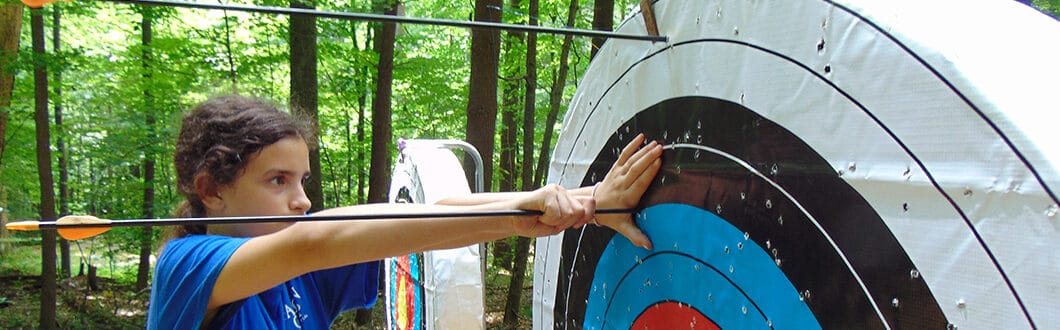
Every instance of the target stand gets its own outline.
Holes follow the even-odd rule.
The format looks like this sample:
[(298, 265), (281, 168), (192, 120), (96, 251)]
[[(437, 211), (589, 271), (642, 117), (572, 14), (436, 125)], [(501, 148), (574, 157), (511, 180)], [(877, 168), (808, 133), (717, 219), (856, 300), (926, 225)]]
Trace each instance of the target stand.
[[(484, 329), (484, 265), (482, 245), (472, 245), (455, 249), (435, 250), (386, 259), (384, 263), (385, 268), (387, 329)], [(482, 172), (481, 159), (474, 147), (462, 141), (448, 140), (400, 140), (400, 154), (395, 166), (389, 195), (391, 203), (434, 203), (446, 197), (471, 193), (463, 167), (451, 149), (460, 149), (476, 161), (476, 190), (482, 190)]]

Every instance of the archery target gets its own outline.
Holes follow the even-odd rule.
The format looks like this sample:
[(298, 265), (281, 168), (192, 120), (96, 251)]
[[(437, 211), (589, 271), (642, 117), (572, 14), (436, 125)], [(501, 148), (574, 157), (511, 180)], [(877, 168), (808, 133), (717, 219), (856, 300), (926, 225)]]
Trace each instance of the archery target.
[[(484, 285), (479, 246), (473, 245), (454, 249), (436, 250), (388, 259), (384, 262), (386, 274), (387, 329), (484, 329)], [(431, 204), (450, 196), (471, 194), (461, 163), (451, 151), (428, 140), (413, 140), (405, 142), (394, 168), (390, 192), (390, 201), (397, 203), (422, 203)]]
[[(670, 38), (669, 44), (609, 40), (591, 63), (566, 115), (548, 179), (570, 188), (601, 181), (622, 146), (640, 132), (666, 145), (663, 170), (646, 195), (637, 221), (656, 245), (652, 252), (636, 248), (610, 230), (590, 226), (537, 240), (535, 268), (534, 328), (626, 328), (643, 325), (666, 326), (655, 319), (692, 327), (749, 328), (1037, 328), (1058, 322), (1060, 285), (1046, 276), (1060, 270), (1047, 246), (1060, 237), (1056, 194), (1059, 148), (1052, 140), (1049, 90), (1060, 76), (1060, 50), (1054, 41), (1060, 30), (1055, 21), (1013, 2), (837, 2), (803, 1), (656, 1), (653, 5), (661, 32)], [(639, 15), (634, 15), (618, 29), (626, 34), (645, 31)], [(942, 15), (939, 8), (959, 8), (960, 15)]]

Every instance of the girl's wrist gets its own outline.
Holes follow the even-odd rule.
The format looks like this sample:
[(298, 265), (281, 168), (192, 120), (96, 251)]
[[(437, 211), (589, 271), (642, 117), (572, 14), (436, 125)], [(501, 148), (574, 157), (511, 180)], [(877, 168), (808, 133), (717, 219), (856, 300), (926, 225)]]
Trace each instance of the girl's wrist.
[[(531, 199), (526, 197), (528, 195), (520, 195), (520, 197), (504, 201), (505, 202), (500, 203), (500, 209), (505, 210), (534, 210), (530, 202)], [(508, 225), (505, 229), (508, 234), (507, 236), (520, 235), (523, 225), (522, 227), (523, 222), (528, 220), (531, 217), (521, 216), (506, 216), (506, 222)]]
[[(596, 200), (596, 196), (597, 190), (600, 185), (602, 181), (594, 184), (592, 188), (591, 195), (590, 195), (594, 200), (595, 201)], [(597, 220), (595, 213), (589, 222), (598, 227), (601, 226)]]

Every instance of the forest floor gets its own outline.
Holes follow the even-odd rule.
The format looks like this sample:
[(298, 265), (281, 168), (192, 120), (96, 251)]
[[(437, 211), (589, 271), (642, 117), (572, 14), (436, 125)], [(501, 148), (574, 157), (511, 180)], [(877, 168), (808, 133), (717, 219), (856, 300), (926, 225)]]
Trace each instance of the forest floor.
[[(133, 285), (128, 285), (106, 278), (99, 277), (97, 290), (89, 290), (86, 281), (86, 276), (75, 276), (59, 282), (55, 323), (59, 329), (142, 329), (145, 325), (148, 296), (147, 292), (137, 292)], [(7, 329), (38, 329), (40, 306), (40, 294), (39, 275), (24, 275), (8, 273), (0, 277), (0, 285), (3, 289), (0, 293), (0, 323)]]
[[(76, 275), (57, 282), (57, 306), (55, 322), (59, 329), (140, 329), (144, 328), (149, 292), (145, 290), (139, 291), (135, 289), (135, 276), (127, 276), (129, 268), (135, 274), (135, 264), (129, 264), (128, 259), (136, 259), (136, 255), (111, 257), (105, 266), (101, 266), (100, 273), (113, 276), (96, 276), (96, 288), (90, 288), (85, 275)], [(19, 240), (14, 243), (6, 238), (0, 245), (0, 329), (39, 329), (40, 311), (40, 249), (39, 240)], [(73, 260), (79, 260), (82, 250), (72, 247)]]
[[(148, 290), (136, 291), (134, 280), (98, 277), (97, 286), (94, 290), (89, 288), (86, 275), (76, 275), (59, 281), (55, 323), (59, 329), (143, 329), (146, 322), (146, 314), (149, 296)], [(0, 329), (38, 329), (40, 306), (39, 245), (21, 245), (17, 246), (9, 245), (0, 250)], [(523, 289), (518, 326), (506, 327), (502, 322), (509, 276), (503, 271), (494, 271), (488, 274), (485, 292), (486, 329), (531, 329), (532, 283), (529, 279)], [(373, 308), (370, 322), (365, 325), (356, 325), (353, 311), (341, 315), (333, 325), (331, 329), (384, 329), (386, 324), (385, 313), (380, 302)], [(35, 268), (31, 261), (25, 255), (37, 256)]]

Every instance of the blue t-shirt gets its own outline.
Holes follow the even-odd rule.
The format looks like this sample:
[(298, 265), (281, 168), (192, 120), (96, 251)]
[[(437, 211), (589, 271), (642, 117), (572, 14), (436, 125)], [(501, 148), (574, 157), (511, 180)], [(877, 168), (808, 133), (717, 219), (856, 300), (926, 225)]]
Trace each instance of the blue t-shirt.
[[(307, 273), (240, 301), (221, 307), (211, 323), (211, 327), (223, 325), (227, 329), (326, 329), (341, 312), (351, 309), (371, 306), (377, 298), (379, 262), (374, 261)], [(220, 271), (237, 248), (250, 239), (211, 235), (190, 235), (167, 243), (158, 259), (152, 284), (147, 325), (147, 329), (195, 329), (200, 328), (211, 292)]]

